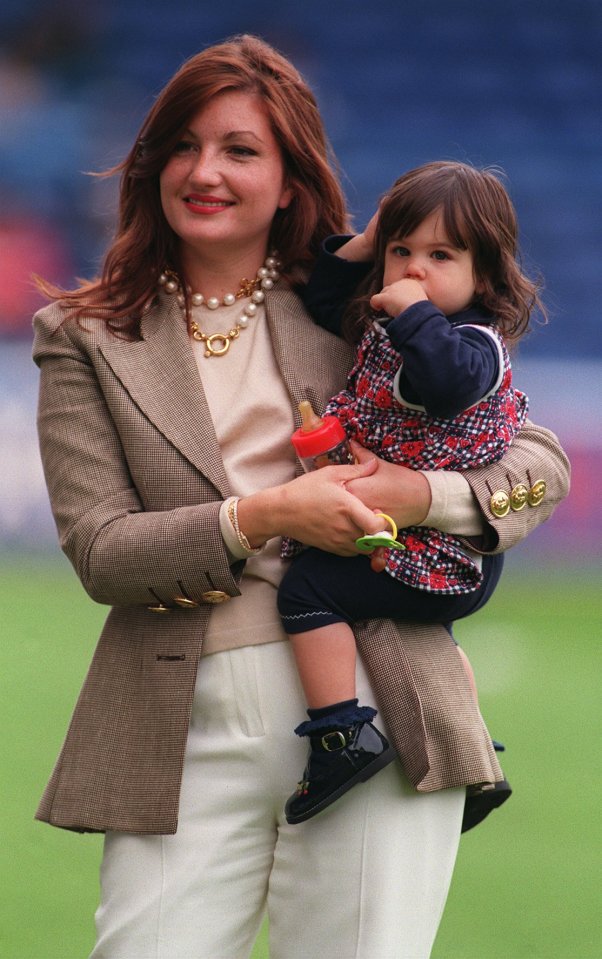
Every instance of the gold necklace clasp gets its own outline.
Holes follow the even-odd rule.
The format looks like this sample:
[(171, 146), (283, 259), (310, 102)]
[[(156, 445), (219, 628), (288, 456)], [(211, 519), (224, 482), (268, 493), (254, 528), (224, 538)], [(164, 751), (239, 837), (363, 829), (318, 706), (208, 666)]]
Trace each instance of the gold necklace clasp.
[[(209, 335), (203, 332), (199, 327), (197, 323), (193, 320), (189, 327), (192, 338), (205, 344), (205, 357), (218, 356), (223, 356), (228, 352), (231, 342), (239, 337), (242, 325), (238, 324), (227, 333), (217, 332)], [(213, 345), (220, 342), (221, 346)]]
[[(222, 333), (216, 333), (209, 335), (203, 334), (197, 338), (201, 340), (205, 343), (206, 350), (205, 357), (216, 356), (221, 356), (227, 353), (229, 349), (232, 340), (239, 337), (239, 328), (233, 328), (228, 334)], [(222, 342), (222, 346), (218, 347), (213, 344)]]

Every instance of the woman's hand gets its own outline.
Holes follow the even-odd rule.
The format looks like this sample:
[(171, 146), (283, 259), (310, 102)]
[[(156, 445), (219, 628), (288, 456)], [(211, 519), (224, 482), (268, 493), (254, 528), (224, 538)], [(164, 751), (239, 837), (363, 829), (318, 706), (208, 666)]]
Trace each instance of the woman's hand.
[(400, 528), (422, 523), (426, 517), (430, 508), (431, 500), (430, 486), (424, 475), (401, 465), (393, 464), (379, 458), (356, 443), (352, 442), (352, 450), (359, 464), (366, 465), (374, 459), (376, 464), (371, 471), (346, 483), (347, 490), (362, 501), (368, 509), (381, 511), (391, 516)]
[(375, 457), (369, 456), (354, 466), (329, 466), (301, 476), (288, 483), (262, 491), (238, 500), (238, 518), (240, 527), (252, 546), (259, 546), (276, 535), (286, 535), (299, 540), (305, 544), (344, 556), (352, 556), (360, 552), (355, 545), (355, 540), (365, 533), (375, 533), (382, 529), (382, 520), (375, 516), (373, 510), (349, 491), (348, 485), (366, 479), (377, 470), (379, 461)]

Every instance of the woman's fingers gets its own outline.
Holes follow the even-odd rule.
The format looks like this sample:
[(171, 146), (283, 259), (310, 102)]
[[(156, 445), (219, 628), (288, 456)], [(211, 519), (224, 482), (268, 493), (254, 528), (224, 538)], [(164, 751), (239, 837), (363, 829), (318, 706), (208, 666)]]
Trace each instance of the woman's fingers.
[(352, 442), (352, 450), (360, 465), (375, 458), (377, 467), (366, 474), (348, 482), (347, 489), (361, 500), (365, 505), (374, 510), (379, 510), (392, 516), (399, 528), (421, 524), (427, 516), (431, 503), (430, 486), (425, 476), (419, 471), (412, 470), (400, 464), (394, 464), (380, 459), (357, 444)]
[(289, 536), (309, 545), (342, 555), (356, 555), (359, 551), (354, 542), (363, 534), (379, 532), (383, 527), (382, 519), (374, 515), (374, 509), (360, 499), (349, 488), (359, 482), (368, 482), (380, 463), (374, 455), (361, 451), (361, 462), (347, 466), (330, 466), (301, 476), (281, 486), (267, 489), (240, 500), (238, 505), (239, 525), (253, 546), (258, 545), (275, 536)]

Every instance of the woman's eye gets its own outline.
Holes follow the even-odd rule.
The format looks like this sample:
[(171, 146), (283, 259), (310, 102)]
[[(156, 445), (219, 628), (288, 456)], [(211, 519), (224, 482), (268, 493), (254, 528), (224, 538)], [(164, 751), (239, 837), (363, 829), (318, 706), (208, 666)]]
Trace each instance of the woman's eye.
[(236, 157), (244, 158), (256, 155), (256, 151), (249, 147), (240, 145), (230, 147), (230, 152)]
[(179, 155), (191, 152), (196, 149), (196, 145), (191, 141), (182, 140), (177, 143), (174, 149), (174, 153)]

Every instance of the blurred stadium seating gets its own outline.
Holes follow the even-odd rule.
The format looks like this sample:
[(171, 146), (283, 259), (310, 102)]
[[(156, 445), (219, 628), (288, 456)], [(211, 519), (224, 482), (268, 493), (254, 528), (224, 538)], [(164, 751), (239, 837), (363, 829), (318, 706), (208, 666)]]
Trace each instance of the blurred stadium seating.
[(401, 0), (296, 3), (234, 0), (221, 5), (175, 0), (167, 6), (157, 0), (105, 0), (101, 2), (5, 0), (0, 11), (0, 420), (3, 430), (0, 482), (0, 545), (18, 548), (55, 542), (34, 441), (36, 374), (29, 361), (31, 313), (38, 301), (28, 278), (33, 270), (69, 285), (75, 275), (94, 274), (112, 228), (116, 184), (82, 175), (110, 167), (124, 155), (157, 91), (183, 59), (210, 43), (244, 30), (260, 34), (292, 58), (315, 89), (343, 173), (349, 202), (359, 226), (368, 219), (381, 193), (400, 172), (425, 160), (447, 157), (503, 167), (519, 213), (525, 266), (544, 275), (551, 321), (521, 346), (516, 379), (531, 394), (533, 415), (559, 432), (575, 466), (574, 495), (548, 526), (523, 552), (545, 561), (567, 550), (576, 558), (599, 554), (600, 516), (590, 477), (599, 475), (602, 458), (600, 429), (602, 346), (598, 316), (601, 301), (602, 97), (602, 7), (597, 0), (512, 0), (492, 6), (474, 0), (434, 1), (421, 6)]

